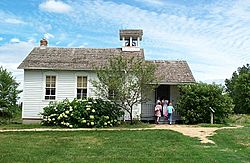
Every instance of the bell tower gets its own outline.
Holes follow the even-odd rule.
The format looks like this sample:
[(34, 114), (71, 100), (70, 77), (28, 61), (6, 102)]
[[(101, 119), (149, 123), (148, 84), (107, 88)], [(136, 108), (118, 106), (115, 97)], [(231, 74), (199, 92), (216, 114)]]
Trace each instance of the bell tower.
[(120, 30), (120, 39), (122, 42), (122, 51), (140, 51), (140, 41), (142, 40), (143, 30), (133, 29), (128, 29), (124, 30)]

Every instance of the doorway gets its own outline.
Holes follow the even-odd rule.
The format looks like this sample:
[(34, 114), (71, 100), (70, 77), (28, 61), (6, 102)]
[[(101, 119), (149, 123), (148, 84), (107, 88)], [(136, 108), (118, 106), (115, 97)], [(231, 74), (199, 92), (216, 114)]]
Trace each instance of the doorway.
[(160, 100), (164, 100), (162, 99), (166, 100), (170, 100), (170, 85), (161, 85), (157, 88), (156, 89), (155, 93), (156, 92), (155, 98), (156, 97), (155, 101)]
[[(155, 93), (156, 92), (155, 98), (156, 97), (155, 101), (159, 100), (161, 101), (166, 100), (170, 101), (170, 86), (168, 85), (161, 85), (157, 88), (156, 89)], [(163, 113), (163, 108), (161, 114), (163, 116), (164, 116)]]

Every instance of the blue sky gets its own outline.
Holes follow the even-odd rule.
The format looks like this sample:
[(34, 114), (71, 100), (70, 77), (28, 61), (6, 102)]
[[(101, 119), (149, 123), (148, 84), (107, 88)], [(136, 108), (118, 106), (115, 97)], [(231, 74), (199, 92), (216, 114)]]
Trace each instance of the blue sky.
[(146, 59), (161, 60), (186, 60), (189, 64), (194, 76), (197, 81), (222, 83), (226, 78), (230, 78), (232, 74), (237, 68), (250, 62), (250, 0), (198, 0), (127, 0), (125, 1), (119, 0), (27, 0), (23, 1), (19, 0), (0, 0), (0, 64), (12, 72), (18, 81), (22, 82), (23, 74), (23, 70), (17, 70), (17, 67), (34, 46), (39, 46), (39, 40), (45, 36), (49, 41), (49, 46), (66, 47), (79, 47), (114, 48), (121, 47), (121, 43), (118, 36), (119, 29), (143, 29), (144, 33), (141, 45), (144, 49)]

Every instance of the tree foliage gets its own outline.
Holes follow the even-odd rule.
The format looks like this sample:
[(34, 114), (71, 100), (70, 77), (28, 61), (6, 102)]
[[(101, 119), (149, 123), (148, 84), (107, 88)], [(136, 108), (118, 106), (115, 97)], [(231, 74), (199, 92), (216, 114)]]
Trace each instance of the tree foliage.
[(22, 92), (16, 88), (20, 85), (16, 82), (14, 76), (13, 78), (12, 74), (2, 67), (0, 67), (0, 102), (1, 116), (5, 117), (6, 118), (13, 118), (15, 115), (19, 110), (19, 108), (17, 104), (18, 94)]
[(234, 105), (234, 112), (237, 113), (245, 113), (249, 114), (250, 112), (250, 65), (248, 64), (245, 66), (244, 64), (243, 67), (239, 67), (238, 70), (233, 73), (231, 79), (227, 79), (225, 80), (226, 90), (230, 93), (228, 94), (232, 97)]
[(107, 65), (97, 69), (97, 74), (99, 81), (91, 81), (96, 89), (95, 93), (100, 97), (106, 99), (110, 100), (116, 104), (119, 107), (129, 113), (131, 122), (132, 124), (133, 110), (134, 106), (143, 102), (147, 101), (147, 96), (157, 85), (157, 81), (154, 75), (155, 74), (156, 66), (150, 62), (146, 62), (142, 59), (133, 57), (127, 58), (120, 56), (109, 60), (109, 62)]
[(183, 85), (179, 86), (180, 94), (180, 98), (177, 103), (177, 107), (178, 111), (183, 119), (185, 123), (191, 124), (204, 123), (209, 123), (210, 121), (210, 107), (215, 111), (214, 115), (214, 119), (216, 123), (220, 123), (224, 121), (227, 116), (231, 113), (232, 113), (232, 101), (230, 97), (226, 94), (223, 91), (223, 87), (219, 85), (213, 84), (200, 83), (197, 83), (193, 84)]

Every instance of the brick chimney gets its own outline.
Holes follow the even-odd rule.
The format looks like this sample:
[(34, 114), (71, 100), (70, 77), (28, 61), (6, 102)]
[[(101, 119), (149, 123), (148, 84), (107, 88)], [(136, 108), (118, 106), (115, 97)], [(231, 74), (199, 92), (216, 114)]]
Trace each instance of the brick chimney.
[(41, 46), (46, 47), (48, 45), (48, 41), (44, 38), (40, 40), (40, 47), (43, 47)]

